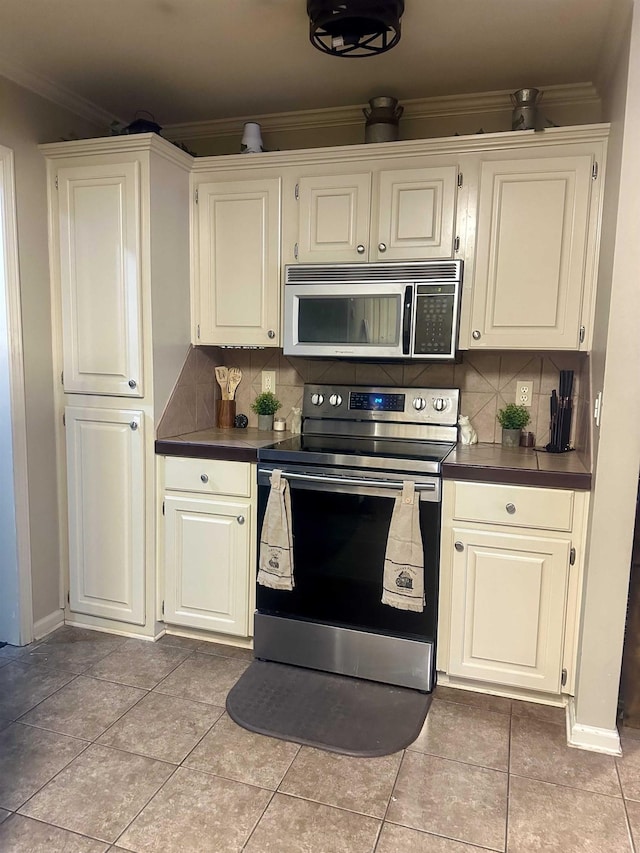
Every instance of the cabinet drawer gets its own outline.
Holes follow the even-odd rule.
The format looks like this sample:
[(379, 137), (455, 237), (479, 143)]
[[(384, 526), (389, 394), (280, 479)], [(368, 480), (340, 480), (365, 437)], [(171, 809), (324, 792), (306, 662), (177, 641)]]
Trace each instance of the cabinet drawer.
[(573, 491), (529, 487), (467, 482), (457, 482), (455, 486), (454, 517), (461, 520), (555, 530), (570, 531), (572, 527)]
[(165, 485), (167, 489), (214, 494), (220, 494), (249, 497), (251, 493), (252, 467), (250, 463), (230, 461), (167, 457), (165, 468)]

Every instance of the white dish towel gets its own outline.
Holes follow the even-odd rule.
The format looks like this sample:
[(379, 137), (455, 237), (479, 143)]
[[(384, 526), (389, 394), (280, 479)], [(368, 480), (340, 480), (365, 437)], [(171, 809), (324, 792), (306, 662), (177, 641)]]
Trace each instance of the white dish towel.
[(405, 481), (401, 493), (396, 497), (390, 525), (384, 563), (382, 603), (399, 609), (422, 612), (425, 606), (424, 583), (424, 562), (422, 537), (419, 524), (419, 497), (413, 482)]
[(281, 469), (274, 469), (270, 477), (271, 486), (260, 537), (258, 583), (267, 587), (283, 590), (290, 590), (294, 589), (293, 568), (293, 542), (291, 520), (291, 507), (288, 483), (281, 475)]

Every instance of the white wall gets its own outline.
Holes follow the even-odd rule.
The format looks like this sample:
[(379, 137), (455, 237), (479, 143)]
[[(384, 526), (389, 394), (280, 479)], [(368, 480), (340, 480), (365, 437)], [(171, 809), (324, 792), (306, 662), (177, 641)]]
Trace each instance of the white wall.
[(18, 239), (23, 330), (27, 437), (27, 452), (33, 598), (33, 619), (37, 621), (49, 615), (59, 607), (60, 588), (59, 545), (52, 375), (52, 347), (47, 234), (47, 209), (45, 161), (37, 148), (38, 144), (72, 136), (86, 137), (105, 134), (105, 129), (84, 120), (5, 79), (0, 77), (0, 144), (13, 150), (15, 159)]
[(611, 147), (603, 235), (593, 361), (593, 392), (603, 391), (602, 419), (594, 444), (597, 455), (590, 513), (590, 524), (577, 679), (575, 713), (578, 726), (613, 731), (615, 727), (640, 455), (640, 403), (638, 375), (640, 360), (640, 243), (637, 232), (640, 213), (640, 6), (635, 0), (632, 26), (623, 28), (627, 36), (618, 48), (618, 63), (607, 93), (605, 118), (612, 120)]

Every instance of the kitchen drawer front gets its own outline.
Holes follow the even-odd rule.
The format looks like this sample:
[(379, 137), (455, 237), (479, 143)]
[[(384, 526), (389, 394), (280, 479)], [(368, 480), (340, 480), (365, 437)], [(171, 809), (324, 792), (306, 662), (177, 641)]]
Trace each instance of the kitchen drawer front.
[(251, 496), (252, 468), (251, 463), (243, 462), (173, 457), (167, 457), (165, 467), (165, 485), (166, 489), (213, 494), (220, 494), (247, 497)]
[(572, 530), (573, 500), (574, 496), (572, 491), (566, 490), (467, 482), (457, 482), (455, 486), (454, 517), (461, 520), (553, 530), (568, 531)]

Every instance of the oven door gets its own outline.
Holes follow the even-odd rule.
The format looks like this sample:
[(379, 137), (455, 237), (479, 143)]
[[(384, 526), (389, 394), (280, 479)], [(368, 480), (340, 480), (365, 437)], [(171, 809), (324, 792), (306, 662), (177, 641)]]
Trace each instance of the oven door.
[[(420, 522), (424, 551), (425, 609), (420, 613), (398, 609), (381, 603), (385, 549), (395, 497), (402, 486), (403, 475), (306, 467), (299, 471), (292, 467), (282, 472), (290, 487), (293, 532), (294, 590), (285, 592), (257, 585), (256, 656), (430, 690), (436, 630), (440, 513), (440, 478), (422, 475), (414, 480), (420, 495)], [(270, 488), (269, 475), (274, 466), (260, 465), (258, 475), (258, 532), (261, 528)]]
[(285, 285), (284, 329), (284, 355), (369, 358), (407, 358), (410, 354), (413, 293), (413, 285), (397, 283), (362, 283), (356, 284), (333, 283), (327, 284)]

